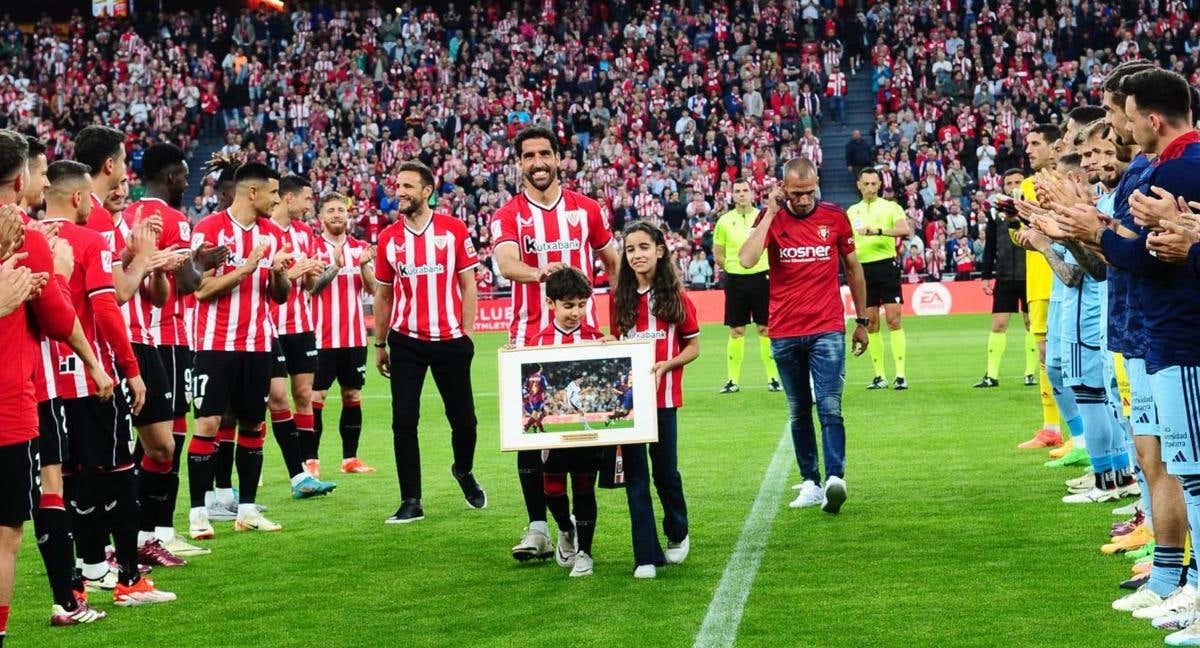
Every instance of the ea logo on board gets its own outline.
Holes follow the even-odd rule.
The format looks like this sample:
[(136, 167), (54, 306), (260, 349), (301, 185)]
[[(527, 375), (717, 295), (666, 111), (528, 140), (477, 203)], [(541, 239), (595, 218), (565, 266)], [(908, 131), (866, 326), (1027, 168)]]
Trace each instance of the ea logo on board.
[(918, 284), (911, 297), (913, 311), (919, 316), (932, 315), (943, 315), (951, 313), (952, 303), (952, 297), (948, 289), (938, 282)]

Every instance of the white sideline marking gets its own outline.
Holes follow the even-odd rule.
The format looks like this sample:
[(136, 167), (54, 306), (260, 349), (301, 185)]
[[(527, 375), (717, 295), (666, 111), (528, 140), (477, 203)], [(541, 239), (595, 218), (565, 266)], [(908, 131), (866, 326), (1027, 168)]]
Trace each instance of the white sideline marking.
[(729, 647), (734, 645), (744, 610), (744, 606), (753, 583), (769, 538), (773, 522), (778, 512), (793, 458), (790, 445), (789, 427), (785, 427), (785, 432), (781, 436), (748, 516), (745, 521), (733, 552), (728, 561), (694, 642), (696, 648)]

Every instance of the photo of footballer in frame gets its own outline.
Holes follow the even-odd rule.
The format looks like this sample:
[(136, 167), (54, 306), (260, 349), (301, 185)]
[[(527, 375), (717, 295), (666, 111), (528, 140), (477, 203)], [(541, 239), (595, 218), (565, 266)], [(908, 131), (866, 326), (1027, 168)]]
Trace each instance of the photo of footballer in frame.
[(657, 441), (657, 427), (653, 365), (653, 345), (648, 341), (633, 341), (501, 349), (499, 355), (501, 438), (501, 450), (507, 451), (614, 445)]

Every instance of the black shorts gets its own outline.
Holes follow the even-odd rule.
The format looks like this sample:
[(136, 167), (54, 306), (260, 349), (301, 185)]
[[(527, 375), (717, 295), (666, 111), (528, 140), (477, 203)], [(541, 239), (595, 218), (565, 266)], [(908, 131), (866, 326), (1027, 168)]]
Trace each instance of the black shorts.
[(193, 403), (196, 417), (222, 416), (228, 412), (244, 425), (256, 425), (264, 421), (270, 385), (273, 355), (267, 352), (224, 351), (196, 351), (193, 372)]
[(172, 413), (177, 418), (186, 417), (190, 409), (192, 397), (192, 383), (193, 353), (189, 347), (180, 345), (157, 346), (162, 363), (171, 382), (170, 388)]
[(65, 409), (62, 399), (57, 397), (38, 403), (39, 443), (40, 461), (41, 465), (60, 465), (67, 463), (68, 439)]
[(866, 307), (870, 308), (888, 304), (903, 304), (903, 298), (901, 288), (901, 269), (894, 258), (862, 264), (866, 287)]
[(110, 470), (124, 468), (133, 465), (131, 446), (131, 418), (123, 381), (122, 389), (114, 390), (114, 396), (102, 401), (97, 395), (63, 400), (68, 436), (68, 445), (69, 467), (74, 471), (93, 469)]
[(724, 324), (728, 327), (742, 327), (753, 321), (756, 325), (768, 326), (769, 300), (769, 289), (768, 272), (752, 274), (730, 274), (726, 275)]
[(1028, 313), (1028, 307), (1026, 296), (1026, 281), (1011, 281), (997, 280), (993, 287), (993, 296), (992, 313)]
[(543, 473), (559, 474), (566, 473), (595, 473), (599, 470), (602, 447), (586, 447), (583, 448), (555, 449), (548, 451), (548, 455), (543, 462)]
[(314, 332), (301, 333), (281, 335), (277, 337), (273, 348), (276, 358), (272, 371), (272, 378), (292, 376), (299, 374), (315, 373), (318, 357)]
[(133, 415), (132, 420), (135, 427), (139, 427), (169, 421), (174, 418), (173, 406), (172, 377), (167, 372), (158, 350), (152, 346), (135, 343), (132, 347), (139, 367), (141, 376), (146, 388), (146, 400), (139, 413)]
[(16, 527), (31, 519), (40, 498), (40, 463), (38, 457), (38, 438), (22, 442), (0, 446), (0, 525)]
[(352, 389), (361, 390), (365, 384), (367, 353), (367, 347), (351, 347), (347, 348), (323, 349), (318, 351), (318, 360), (314, 380), (313, 389), (319, 391), (329, 390), (335, 379), (343, 389)]

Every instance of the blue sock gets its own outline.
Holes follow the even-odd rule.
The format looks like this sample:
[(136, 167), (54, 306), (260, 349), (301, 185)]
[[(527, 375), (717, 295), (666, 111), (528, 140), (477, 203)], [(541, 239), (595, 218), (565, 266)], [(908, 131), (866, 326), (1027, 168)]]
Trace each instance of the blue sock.
[[(1060, 411), (1061, 419), (1068, 422), (1077, 417), (1079, 413), (1073, 393), (1064, 387), (1062, 365), (1054, 365), (1046, 364), (1047, 376), (1052, 388), (1054, 399)], [(1077, 436), (1073, 431), (1072, 435)]]
[(1189, 529), (1193, 544), (1193, 562), (1189, 564), (1188, 583), (1195, 585), (1200, 577), (1196, 572), (1194, 560), (1196, 538), (1200, 538), (1200, 475), (1178, 476), (1182, 484)]
[(1184, 549), (1180, 547), (1170, 547), (1162, 545), (1156, 545), (1153, 551), (1153, 562), (1147, 587), (1152, 591), (1162, 597), (1166, 597), (1178, 587), (1183, 574), (1183, 559)]
[(1084, 425), (1082, 416), (1077, 415), (1066, 422), (1072, 439), (1078, 439), (1084, 435)]
[(1111, 457), (1112, 469), (1116, 471), (1128, 470), (1131, 466), (1129, 453), (1123, 450), (1109, 455)]
[(1190, 586), (1194, 589), (1200, 586), (1200, 576), (1197, 571), (1197, 563), (1194, 551), (1193, 551), (1190, 557), (1187, 567), (1186, 580), (1186, 584)]

